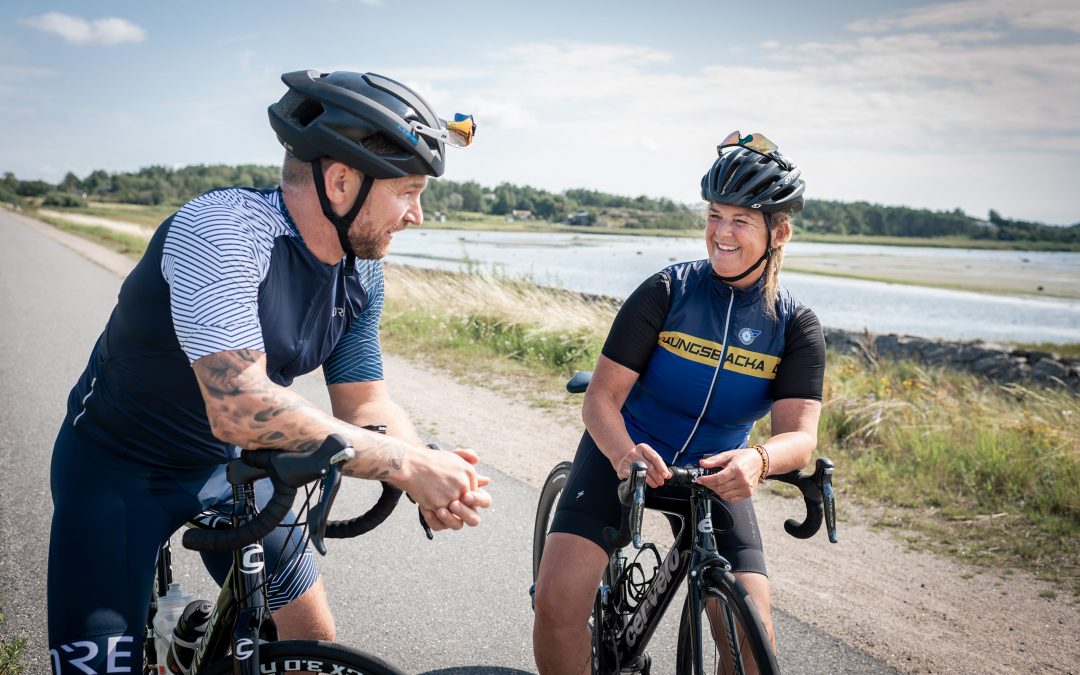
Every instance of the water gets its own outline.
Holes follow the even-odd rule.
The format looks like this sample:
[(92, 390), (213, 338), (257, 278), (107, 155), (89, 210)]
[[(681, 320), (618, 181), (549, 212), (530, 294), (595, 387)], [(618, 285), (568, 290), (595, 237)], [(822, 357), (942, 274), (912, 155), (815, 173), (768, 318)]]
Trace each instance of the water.
[[(1030, 342), (1080, 342), (1080, 301), (1029, 296), (1005, 296), (783, 272), (782, 283), (805, 304), (814, 310), (825, 326), (878, 333), (899, 333), (934, 338)], [(546, 233), (469, 232), (419, 229), (396, 233), (388, 262), (455, 271), (472, 266), (512, 276), (528, 276), (538, 284), (624, 298), (649, 275), (674, 262), (704, 257), (704, 244), (698, 239)], [(1015, 266), (1031, 265), (1043, 275), (1080, 281), (1080, 253), (1068, 253), (821, 244), (794, 242), (787, 247), (789, 263), (802, 255), (897, 255), (909, 260), (958, 260), (1005, 270)]]

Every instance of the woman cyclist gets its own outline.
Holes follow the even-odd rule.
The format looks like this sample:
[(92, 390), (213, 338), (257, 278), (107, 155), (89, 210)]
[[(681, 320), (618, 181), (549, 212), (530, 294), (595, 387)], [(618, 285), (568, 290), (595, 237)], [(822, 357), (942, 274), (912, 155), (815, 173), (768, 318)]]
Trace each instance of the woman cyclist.
[[(667, 465), (696, 465), (719, 470), (700, 480), (725, 501), (736, 522), (732, 532), (717, 537), (720, 551), (752, 598), (775, 645), (762, 545), (750, 496), (767, 476), (805, 467), (815, 447), (824, 369), (824, 337), (816, 316), (778, 285), (784, 249), (792, 234), (790, 214), (802, 209), (805, 185), (799, 169), (762, 135), (732, 133), (717, 148), (719, 155), (701, 181), (701, 197), (708, 202), (705, 259), (672, 265), (647, 279), (629, 297), (614, 320), (586, 394), (582, 414), (586, 427), (551, 527), (537, 579), (534, 650), (540, 674), (589, 672), (590, 639), (587, 624), (595, 593), (611, 550), (601, 535), (605, 527), (618, 527), (620, 511), (615, 488), (636, 460), (646, 462), (648, 486), (659, 489), (671, 475)], [(771, 412), (771, 436), (761, 444), (747, 447), (753, 423)]]

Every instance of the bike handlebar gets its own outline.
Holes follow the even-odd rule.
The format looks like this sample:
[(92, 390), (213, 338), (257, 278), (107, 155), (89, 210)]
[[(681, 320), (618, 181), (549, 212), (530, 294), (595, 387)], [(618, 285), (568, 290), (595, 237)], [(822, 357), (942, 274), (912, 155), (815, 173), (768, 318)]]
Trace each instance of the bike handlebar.
[[(826, 524), (829, 541), (837, 544), (835, 516), (835, 500), (831, 482), (834, 465), (828, 458), (818, 458), (813, 474), (805, 474), (797, 470), (771, 478), (794, 485), (801, 490), (806, 508), (806, 517), (801, 523), (794, 519), (788, 519), (784, 524), (785, 531), (794, 537), (802, 539), (810, 538), (819, 530), (823, 520)], [(603, 535), (608, 544), (616, 548), (621, 548), (632, 542), (636, 548), (641, 549), (641, 526), (643, 515), (647, 465), (642, 461), (632, 463), (630, 478), (620, 482), (617, 492), (622, 508), (619, 530), (610, 527), (604, 528)], [(670, 466), (672, 476), (664, 485), (698, 487), (697, 478), (717, 472), (716, 470), (690, 466), (684, 467)]]
[(832, 544), (838, 542), (835, 515), (835, 497), (832, 487), (833, 461), (820, 457), (816, 462), (813, 474), (805, 474), (800, 471), (795, 471), (771, 477), (777, 480), (794, 485), (799, 488), (803, 496), (806, 508), (806, 517), (801, 524), (796, 519), (787, 519), (784, 524), (785, 530), (794, 537), (802, 539), (811, 538), (819, 529), (824, 518), (829, 540)]
[(242, 548), (269, 535), (289, 513), (299, 487), (321, 479), (321, 489), (318, 501), (309, 512), (308, 524), (312, 543), (319, 552), (325, 555), (324, 538), (347, 538), (366, 533), (384, 521), (393, 510), (402, 494), (400, 490), (384, 482), (382, 493), (374, 506), (361, 516), (346, 521), (328, 521), (328, 515), (342, 478), (340, 464), (354, 457), (355, 453), (350, 443), (339, 434), (329, 435), (318, 450), (307, 452), (286, 452), (274, 450), (243, 451), (239, 459), (231, 461), (227, 468), (228, 481), (234, 485), (249, 483), (268, 476), (275, 491), (269, 502), (253, 519), (236, 528), (219, 530), (189, 529), (183, 534), (182, 543), (186, 548), (199, 551), (228, 551)]

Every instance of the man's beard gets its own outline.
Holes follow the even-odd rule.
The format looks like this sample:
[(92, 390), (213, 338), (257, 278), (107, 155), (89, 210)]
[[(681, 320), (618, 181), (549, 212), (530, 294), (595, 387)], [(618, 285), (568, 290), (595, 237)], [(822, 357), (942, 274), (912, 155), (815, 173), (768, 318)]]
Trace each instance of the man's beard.
[(377, 234), (372, 233), (373, 227), (368, 223), (363, 222), (358, 219), (353, 224), (348, 233), (348, 239), (351, 247), (357, 258), (367, 260), (376, 260), (385, 257), (389, 250), (389, 244), (384, 241), (387, 233)]

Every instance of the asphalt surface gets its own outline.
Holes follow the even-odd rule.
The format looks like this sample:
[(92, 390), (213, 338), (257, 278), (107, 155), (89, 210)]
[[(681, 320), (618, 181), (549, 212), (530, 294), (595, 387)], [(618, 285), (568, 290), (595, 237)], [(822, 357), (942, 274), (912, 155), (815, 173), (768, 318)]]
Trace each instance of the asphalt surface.
[[(338, 641), (381, 656), (408, 672), (447, 675), (504, 675), (534, 672), (531, 643), (532, 616), (529, 602), (531, 530), (538, 490), (485, 466), (495, 503), (480, 528), (456, 533), (440, 533), (429, 543), (418, 526), (414, 507), (404, 502), (386, 525), (357, 540), (328, 542), (329, 555), (320, 562), (338, 625)], [(48, 479), (51, 446), (64, 414), (65, 400), (112, 308), (121, 279), (31, 228), (0, 208), (0, 369), (0, 610), (5, 616), (0, 638), (27, 638), (28, 674), (48, 673), (45, 588), (51, 505)], [(894, 673), (889, 667), (788, 615), (775, 612), (782, 670), (791, 673)], [(195, 557), (181, 549), (174, 537), (175, 572), (186, 589), (209, 599), (216, 592)], [(345, 481), (335, 511), (340, 518), (356, 515), (375, 499), (374, 488), (361, 481)], [(654, 673), (673, 672), (672, 648), (677, 617), (670, 616), (653, 641)], [(295, 385), (301, 393), (328, 408), (325, 389), (317, 378), (308, 376)]]

